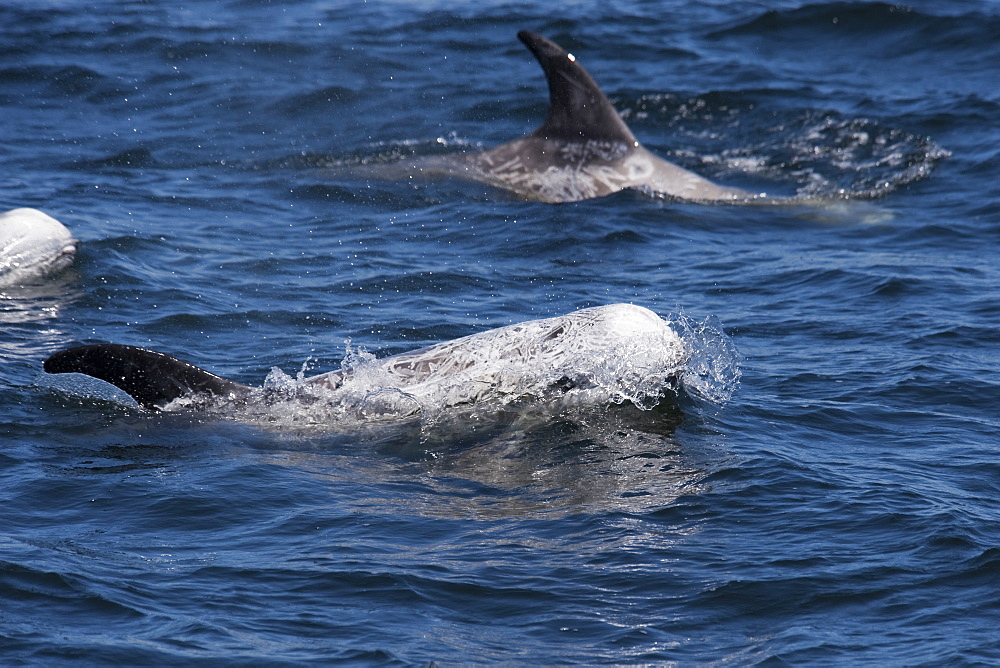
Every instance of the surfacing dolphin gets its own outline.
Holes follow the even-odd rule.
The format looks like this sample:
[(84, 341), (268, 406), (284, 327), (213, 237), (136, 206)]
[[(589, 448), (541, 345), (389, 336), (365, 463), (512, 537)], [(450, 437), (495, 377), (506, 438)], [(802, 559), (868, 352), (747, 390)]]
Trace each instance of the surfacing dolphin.
[[(573, 403), (623, 402), (627, 400), (640, 405), (655, 404), (666, 389), (675, 389), (691, 352), (686, 343), (665, 321), (648, 309), (628, 304), (616, 304), (579, 310), (565, 315), (497, 328), (401, 354), (304, 379), (297, 386), (308, 398), (329, 404), (367, 398), (382, 392), (404, 396), (408, 407), (403, 414), (490, 401), (501, 403), (528, 397), (553, 397)], [(117, 344), (98, 344), (71, 348), (54, 354), (43, 363), (47, 373), (81, 373), (103, 380), (124, 391), (143, 407), (157, 409), (204, 405), (203, 401), (246, 403), (267, 398), (261, 390), (221, 377), (163, 353)]]
[(597, 84), (573, 56), (557, 44), (536, 33), (521, 31), (517, 36), (529, 49), (543, 68), (549, 86), (550, 106), (547, 117), (541, 127), (524, 137), (479, 153), (460, 156), (443, 156), (418, 163), (418, 169), (467, 177), (510, 190), (527, 198), (552, 203), (569, 202), (604, 196), (629, 188), (642, 189), (681, 199), (708, 202), (731, 202), (755, 200), (758, 196), (744, 190), (719, 185), (656, 156), (641, 145)]
[(30, 208), (18, 208), (0, 214), (0, 287), (34, 282), (48, 275), (56, 273), (70, 265), (75, 255), (77, 242), (67, 228), (55, 219), (38, 210)]

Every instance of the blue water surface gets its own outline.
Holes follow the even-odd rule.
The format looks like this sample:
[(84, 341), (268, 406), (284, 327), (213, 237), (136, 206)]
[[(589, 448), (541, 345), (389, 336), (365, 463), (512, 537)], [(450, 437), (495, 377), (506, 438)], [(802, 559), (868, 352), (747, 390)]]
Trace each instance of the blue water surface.
[[(194, 2), (0, 1), (0, 210), (35, 206), (64, 222), (82, 242), (75, 267), (45, 283), (0, 292), (0, 663), (16, 664), (587, 663), (942, 665), (1000, 662), (1000, 269), (1000, 7), (992, 2), (623, 1), (445, 3), (231, 0)], [(646, 412), (625, 403), (571, 413), (522, 413), (329, 430), (265, 424), (194, 412), (155, 413), (114, 401), (51, 388), (41, 377), (42, 360), (69, 345), (111, 341), (161, 350), (247, 384), (261, 384), (274, 366), (290, 373), (338, 369), (351, 344), (381, 357), (510, 323), (627, 301), (688, 324), (701, 363), (727, 365), (733, 343), (742, 377), (707, 378), (707, 396), (683, 396)], [(406, 158), (481, 149), (530, 132), (545, 118), (547, 94), (542, 70), (514, 36), (522, 28), (544, 33), (577, 55), (648, 149), (720, 183), (828, 203), (822, 207), (704, 206), (633, 191), (561, 206), (527, 201), (485, 185), (452, 180), (390, 179), (372, 169)]]

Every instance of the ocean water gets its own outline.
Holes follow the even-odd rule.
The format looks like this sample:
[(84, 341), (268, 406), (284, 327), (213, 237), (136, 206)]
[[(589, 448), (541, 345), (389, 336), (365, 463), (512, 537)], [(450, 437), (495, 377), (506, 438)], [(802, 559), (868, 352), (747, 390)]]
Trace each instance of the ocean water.
[[(41, 0), (0, 4), (0, 210), (34, 206), (64, 222), (81, 242), (75, 266), (45, 283), (0, 291), (0, 662), (6, 665), (371, 663), (956, 665), (1000, 663), (1000, 177), (1000, 5), (984, 0), (908, 3), (715, 0), (445, 3), (225, 0), (196, 3)], [(55, 389), (41, 377), (42, 360), (69, 345), (114, 341), (166, 352), (254, 386), (270, 375), (333, 370), (356, 354), (384, 356), (517, 322), (619, 301), (644, 305), (677, 325), (695, 348), (702, 386), (645, 411), (626, 402), (558, 412), (527, 404), (493, 415), (475, 414), (305, 428), (307, 406), (274, 423), (199, 411), (151, 412), (98, 396)], [(703, 206), (632, 191), (572, 204), (526, 202), (475, 182), (386, 178), (373, 169), (407, 157), (476, 150), (518, 137), (540, 125), (548, 104), (543, 72), (514, 36), (520, 28), (541, 32), (571, 50), (605, 90), (641, 142), (660, 155), (723, 184), (829, 202), (819, 207)]]

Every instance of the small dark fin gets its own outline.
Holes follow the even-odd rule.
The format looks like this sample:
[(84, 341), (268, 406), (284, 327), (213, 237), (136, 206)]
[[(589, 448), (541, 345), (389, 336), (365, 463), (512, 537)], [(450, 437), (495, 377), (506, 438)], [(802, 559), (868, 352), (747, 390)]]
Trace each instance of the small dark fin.
[(148, 408), (158, 408), (179, 397), (197, 394), (244, 397), (250, 391), (248, 387), (210, 373), (195, 366), (162, 353), (125, 345), (111, 344), (98, 344), (71, 348), (53, 355), (44, 362), (44, 370), (49, 373), (82, 373), (110, 383), (129, 394), (142, 406)]
[(634, 145), (637, 140), (597, 84), (569, 53), (557, 44), (540, 35), (527, 31), (520, 31), (517, 36), (531, 51), (543, 68), (548, 82), (550, 97), (550, 108), (544, 124), (533, 134), (546, 138), (568, 140), (590, 140), (614, 142)]

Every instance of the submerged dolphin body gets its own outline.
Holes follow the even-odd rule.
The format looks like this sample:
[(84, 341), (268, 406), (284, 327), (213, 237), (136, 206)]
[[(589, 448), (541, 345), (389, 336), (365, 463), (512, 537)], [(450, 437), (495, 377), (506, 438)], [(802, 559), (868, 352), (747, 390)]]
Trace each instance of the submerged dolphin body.
[(0, 214), (0, 287), (32, 282), (66, 268), (72, 263), (76, 249), (77, 242), (67, 228), (58, 221), (42, 212), (31, 208), (18, 208)]
[[(436, 409), (491, 400), (503, 401), (553, 392), (583, 401), (656, 401), (665, 389), (675, 386), (691, 351), (674, 330), (651, 310), (625, 303), (585, 309), (562, 316), (520, 323), (487, 331), (349, 368), (302, 380), (303, 389), (321, 399), (334, 402), (387, 390), (403, 394), (420, 408)], [(71, 348), (55, 354), (43, 363), (47, 373), (81, 373), (103, 380), (125, 391), (143, 407), (160, 409), (179, 399), (199, 396), (239, 402), (251, 401), (260, 390), (221, 377), (162, 353), (125, 345), (101, 344)]]
[(680, 199), (710, 202), (745, 201), (755, 199), (755, 194), (735, 188), (721, 186), (656, 156), (641, 145), (596, 83), (574, 57), (557, 44), (538, 34), (522, 30), (517, 35), (538, 60), (546, 75), (550, 96), (548, 116), (540, 128), (524, 137), (482, 152), (458, 157), (444, 156), (416, 165), (428, 173), (438, 171), (470, 178), (513, 191), (529, 199), (555, 203), (576, 201), (608, 195), (629, 188), (643, 189)]

